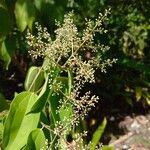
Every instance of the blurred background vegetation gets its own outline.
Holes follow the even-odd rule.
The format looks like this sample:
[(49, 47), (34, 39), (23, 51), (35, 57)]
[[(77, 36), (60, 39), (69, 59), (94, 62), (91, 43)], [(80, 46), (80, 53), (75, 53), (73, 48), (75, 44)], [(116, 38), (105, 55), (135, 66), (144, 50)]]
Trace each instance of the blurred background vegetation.
[[(150, 1), (146, 0), (31, 0), (1, 0), (0, 3), (0, 110), (1, 112), (9, 107), (6, 100), (11, 100), (14, 96), (15, 92), (19, 92), (24, 90), (24, 81), (28, 68), (33, 65), (40, 65), (40, 60), (36, 62), (32, 60), (28, 54), (28, 47), (25, 41), (26, 32), (28, 27), (32, 32), (36, 32), (34, 26), (34, 22), (39, 22), (42, 26), (47, 27), (53, 38), (55, 38), (54, 29), (56, 28), (55, 24), (55, 20), (63, 21), (64, 14), (73, 10), (75, 14), (75, 21), (80, 31), (84, 26), (85, 18), (89, 18), (93, 19), (98, 16), (99, 12), (103, 13), (105, 9), (111, 8), (111, 13), (107, 21), (102, 25), (109, 31), (106, 35), (96, 36), (95, 41), (110, 47), (110, 51), (107, 52), (104, 57), (114, 58), (118, 59), (117, 63), (111, 68), (108, 68), (107, 73), (101, 73), (98, 69), (95, 75), (97, 79), (95, 85), (87, 85), (86, 88), (89, 88), (94, 94), (99, 95), (101, 100), (95, 109), (91, 111), (87, 118), (88, 126), (93, 132), (104, 117), (108, 119), (114, 116), (118, 117), (115, 123), (126, 115), (128, 114), (139, 113), (143, 114), (148, 113), (148, 109), (150, 104), (150, 32)], [(114, 132), (111, 128), (111, 123), (108, 122), (108, 130), (112, 130), (109, 132)]]

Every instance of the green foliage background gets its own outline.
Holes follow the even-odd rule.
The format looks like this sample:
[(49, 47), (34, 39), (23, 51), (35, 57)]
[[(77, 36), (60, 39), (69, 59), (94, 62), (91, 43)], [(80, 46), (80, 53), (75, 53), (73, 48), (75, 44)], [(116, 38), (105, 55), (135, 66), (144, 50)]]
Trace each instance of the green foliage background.
[[(120, 109), (120, 105), (125, 103), (132, 112), (138, 107), (144, 107), (146, 109), (150, 103), (150, 44), (150, 1), (146, 0), (126, 0), (128, 1), (120, 0), (71, 0), (73, 1), (65, 0), (32, 0), (34, 1), (26, 0), (1, 0), (0, 3), (0, 66), (0, 110), (2, 111), (9, 107), (8, 106), (6, 99), (12, 99), (14, 93), (23, 90), (23, 85), (19, 88), (19, 83), (23, 84), (27, 69), (34, 64), (39, 65), (41, 61), (37, 62), (32, 61), (27, 52), (28, 48), (25, 42), (26, 29), (28, 28), (34, 32), (36, 32), (34, 28), (34, 22), (38, 21), (42, 26), (46, 26), (55, 39), (54, 29), (56, 28), (55, 23), (55, 19), (62, 22), (64, 14), (72, 10), (74, 11), (76, 19), (76, 23), (81, 30), (84, 26), (84, 22), (85, 18), (91, 18), (93, 19), (97, 17), (99, 12), (102, 12), (106, 9), (111, 8), (111, 14), (108, 20), (104, 25), (108, 32), (108, 34), (96, 37), (94, 41), (110, 46), (110, 51), (103, 57), (117, 58), (118, 60), (114, 67), (109, 69), (107, 74), (102, 74), (98, 70), (96, 74), (97, 82), (93, 91), (93, 92), (99, 95), (105, 102), (103, 106), (112, 109), (116, 107)], [(12, 86), (9, 84), (17, 84), (9, 91), (10, 94), (7, 93), (7, 86)], [(15, 71), (14, 77), (10, 79), (10, 78), (10, 77)]]

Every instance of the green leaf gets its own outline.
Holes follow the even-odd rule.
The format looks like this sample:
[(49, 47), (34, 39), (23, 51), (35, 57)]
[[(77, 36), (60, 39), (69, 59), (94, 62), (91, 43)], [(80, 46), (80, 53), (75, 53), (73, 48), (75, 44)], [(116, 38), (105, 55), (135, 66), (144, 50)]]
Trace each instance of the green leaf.
[[(44, 107), (47, 101), (49, 101), (53, 92), (53, 88), (50, 89), (49, 86), (48, 82), (49, 80), (49, 75), (47, 75), (46, 80), (42, 89), (38, 97), (38, 99), (36, 103), (34, 105), (31, 110), (31, 112), (38, 112), (42, 111), (42, 110)], [(51, 74), (52, 80), (52, 84), (51, 82), (52, 86), (56, 81), (56, 77), (57, 79), (58, 73), (59, 72), (56, 68), (56, 70), (54, 69), (52, 76)]]
[[(67, 136), (71, 130), (71, 122), (70, 120), (74, 119), (72, 118), (73, 112), (72, 104), (68, 101), (66, 104), (66, 102), (62, 104), (62, 105), (59, 111), (60, 111), (59, 114), (59, 118), (56, 114), (56, 110), (58, 109), (59, 104), (59, 100), (61, 99), (63, 100), (64, 95), (67, 95), (71, 93), (72, 87), (72, 75), (71, 71), (68, 70), (68, 78), (66, 77), (58, 77), (57, 80), (58, 83), (62, 83), (63, 87), (61, 89), (62, 93), (59, 94), (59, 96), (55, 95), (55, 97), (51, 97), (50, 101), (51, 107), (51, 111), (53, 114), (53, 116), (54, 120), (58, 120), (58, 117), (63, 125), (64, 126), (66, 126), (68, 133), (66, 133)], [(64, 138), (66, 138), (65, 136)], [(65, 94), (62, 94), (63, 93)]]
[(133, 103), (131, 98), (127, 97), (125, 98), (127, 103), (131, 106), (133, 106)]
[[(0, 141), (3, 141), (2, 140), (4, 128), (4, 123), (7, 113), (7, 111), (4, 111), (0, 113)], [(1, 143), (2, 142), (0, 142), (0, 143)]]
[(105, 129), (107, 122), (106, 118), (105, 117), (102, 123), (97, 129), (94, 133), (91, 141), (91, 145), (90, 150), (95, 150), (96, 145), (98, 144), (101, 137)]
[(48, 75), (46, 79), (46, 80), (38, 97), (38, 99), (34, 105), (33, 106), (30, 112), (30, 113), (33, 112), (34, 113), (41, 112), (45, 105), (48, 100), (48, 98), (50, 94), (50, 90), (48, 86)]
[(140, 87), (135, 87), (135, 96), (137, 101), (139, 101), (141, 99), (142, 95), (142, 88)]
[(9, 108), (9, 105), (4, 96), (0, 93), (0, 112), (1, 112)]
[(44, 1), (42, 0), (34, 0), (35, 5), (38, 10), (41, 11), (42, 5)]
[(5, 0), (1, 0), (0, 3), (0, 7), (1, 7), (5, 9), (7, 8), (5, 2)]
[(13, 100), (11, 104), (10, 109), (8, 116), (5, 121), (4, 128), (3, 138), (2, 145), (5, 150), (19, 150), (27, 143), (27, 139), (29, 135), (32, 130), (36, 129), (39, 121), (40, 115), (40, 113), (32, 114), (26, 114), (29, 112), (36, 101), (38, 96), (33, 93), (29, 92), (23, 92), (19, 94), (13, 99)]
[(63, 105), (60, 109), (60, 114), (59, 112), (60, 119), (64, 127), (65, 125), (66, 127), (67, 131), (68, 129), (68, 134), (71, 130), (71, 120), (73, 120), (73, 116), (72, 118), (73, 113), (73, 109), (71, 104), (67, 103), (63, 108)]
[(5, 5), (3, 4), (5, 3), (0, 2), (0, 21), (1, 19), (0, 28), (0, 40), (1, 42), (3, 37), (4, 38), (9, 32), (11, 28), (11, 19)]
[(146, 91), (143, 93), (143, 96), (149, 106), (150, 106), (150, 93)]
[(150, 67), (147, 65), (139, 61), (137, 61), (133, 59), (123, 58), (124, 59), (120, 59), (116, 62), (126, 67), (128, 67), (139, 71), (143, 72), (147, 74), (150, 74)]
[(113, 146), (111, 146), (103, 145), (101, 150), (115, 150)]
[(29, 68), (28, 72), (26, 77), (24, 87), (25, 85), (25, 90), (35, 92), (39, 90), (44, 82), (45, 78), (44, 77), (44, 71), (42, 71), (40, 67), (37, 67), (33, 66)]
[(32, 25), (35, 19), (35, 7), (33, 1), (29, 0), (17, 0), (15, 7), (15, 11), (16, 21), (17, 25), (21, 32), (23, 32), (27, 26), (31, 29), (32, 29)]
[(5, 63), (5, 67), (7, 70), (11, 61), (11, 58), (7, 50), (6, 44), (4, 41), (0, 46), (0, 56), (4, 62)]
[(12, 36), (7, 36), (6, 40), (5, 38), (5, 43), (7, 51), (8, 52), (10, 56), (12, 56), (17, 48), (17, 44), (18, 44), (16, 40), (16, 36), (14, 35), (10, 35)]
[(146, 98), (146, 101), (149, 106), (150, 106), (150, 98)]
[[(40, 118), (40, 122), (41, 122), (46, 125), (50, 125), (51, 122), (49, 116), (48, 115), (48, 111), (47, 106), (44, 111), (41, 112)], [(44, 133), (46, 139), (50, 141), (50, 132), (48, 128), (43, 128), (42, 130)], [(38, 127), (42, 128), (42, 124), (40, 123)]]
[(2, 138), (4, 128), (3, 123), (0, 115), (0, 140), (1, 142)]
[[(70, 80), (72, 80), (71, 75), (69, 78), (65, 77), (62, 77), (56, 76), (55, 82), (53, 82), (53, 86), (55, 83), (56, 85), (60, 83), (62, 84), (61, 92), (60, 93), (58, 92), (60, 94), (55, 93), (55, 90), (49, 100), (51, 114), (54, 122), (59, 120), (60, 119), (64, 125), (68, 124), (69, 123), (65, 121), (64, 118), (69, 119), (72, 113), (72, 108), (71, 104), (67, 103), (60, 108), (60, 112), (58, 116), (56, 112), (56, 111), (58, 108), (59, 104), (59, 100), (61, 99), (63, 100), (64, 95), (67, 95), (69, 91), (70, 93), (72, 87), (69, 86), (72, 86), (72, 81)], [(68, 73), (69, 75), (69, 72)], [(62, 94), (63, 93), (65, 94)]]
[(37, 129), (33, 130), (30, 134), (28, 138), (27, 144), (23, 150), (37, 150), (46, 149), (45, 142), (46, 141), (43, 131), (40, 129)]
[(16, 42), (14, 36), (10, 36), (6, 38), (5, 41), (3, 41), (0, 45), (0, 56), (2, 60), (3, 60), (5, 64), (5, 67), (7, 70), (11, 61), (11, 57), (14, 53), (16, 49)]

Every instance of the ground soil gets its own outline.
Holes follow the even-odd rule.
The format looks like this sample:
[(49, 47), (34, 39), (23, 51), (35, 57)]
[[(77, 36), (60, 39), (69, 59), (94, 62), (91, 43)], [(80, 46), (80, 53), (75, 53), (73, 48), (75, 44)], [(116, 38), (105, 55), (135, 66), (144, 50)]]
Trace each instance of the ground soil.
[(119, 123), (119, 128), (124, 130), (124, 134), (119, 136), (120, 137), (112, 136), (112, 137), (109, 143), (110, 145), (114, 145), (116, 150), (150, 150), (150, 114), (146, 114), (148, 115), (138, 115), (134, 117), (128, 116), (125, 117), (124, 120)]

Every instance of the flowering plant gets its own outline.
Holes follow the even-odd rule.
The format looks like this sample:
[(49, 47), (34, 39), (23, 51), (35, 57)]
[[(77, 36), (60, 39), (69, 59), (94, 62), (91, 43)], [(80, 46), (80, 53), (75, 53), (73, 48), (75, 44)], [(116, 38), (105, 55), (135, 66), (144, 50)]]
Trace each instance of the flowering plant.
[[(38, 59), (40, 56), (43, 60), (43, 63), (41, 67), (31, 67), (28, 72), (25, 83), (26, 92), (22, 92), (15, 97), (11, 105), (9, 113), (5, 123), (3, 142), (3, 147), (8, 150), (13, 149), (44, 149), (50, 150), (57, 149), (71, 150), (72, 149), (76, 150), (85, 149), (96, 149), (96, 145), (93, 146), (92, 143), (84, 144), (83, 138), (87, 135), (87, 132), (79, 133), (77, 129), (81, 122), (91, 109), (98, 102), (99, 98), (88, 91), (84, 94), (80, 92), (86, 83), (94, 83), (95, 81), (94, 74), (96, 69), (100, 68), (102, 72), (106, 72), (106, 67), (112, 65), (117, 59), (110, 60), (110, 59), (102, 60), (102, 54), (110, 48), (100, 44), (95, 44), (94, 37), (97, 32), (101, 34), (107, 32), (102, 26), (103, 21), (107, 18), (109, 11), (106, 11), (104, 15), (100, 14), (98, 18), (95, 21), (91, 20), (86, 20), (86, 28), (79, 34), (78, 30), (73, 20), (74, 16), (72, 12), (64, 16), (64, 23), (56, 22), (58, 27), (55, 31), (56, 35), (54, 41), (51, 37), (46, 28), (44, 28), (36, 23), (37, 35), (33, 35), (28, 30), (27, 37), (27, 42), (30, 47), (29, 53), (34, 59)], [(22, 142), (18, 142), (20, 137), (25, 132)]]

